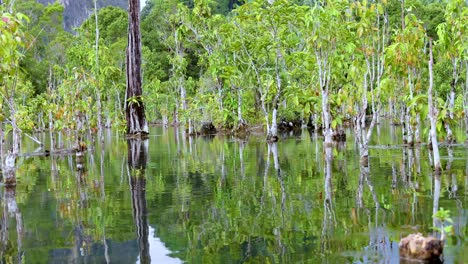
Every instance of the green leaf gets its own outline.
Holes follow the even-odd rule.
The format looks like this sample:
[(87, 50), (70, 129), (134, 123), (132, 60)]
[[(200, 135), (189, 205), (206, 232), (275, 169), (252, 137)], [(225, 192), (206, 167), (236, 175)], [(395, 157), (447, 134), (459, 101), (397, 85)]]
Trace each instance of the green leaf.
[(304, 114), (306, 114), (306, 115), (310, 113), (310, 104), (308, 103), (306, 103), (304, 109)]
[(441, 131), (442, 129), (442, 124), (443, 126), (442, 121), (438, 120), (436, 124), (436, 127), (437, 131)]

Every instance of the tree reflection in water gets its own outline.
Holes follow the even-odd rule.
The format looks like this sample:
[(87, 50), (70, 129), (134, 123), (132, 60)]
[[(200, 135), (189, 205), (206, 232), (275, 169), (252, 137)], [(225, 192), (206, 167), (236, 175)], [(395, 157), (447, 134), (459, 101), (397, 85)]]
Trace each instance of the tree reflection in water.
[(151, 263), (151, 258), (149, 252), (149, 246), (148, 237), (149, 233), (148, 226), (148, 214), (145, 190), (146, 186), (146, 179), (145, 172), (147, 163), (148, 143), (148, 139), (143, 140), (141, 139), (127, 139), (128, 151), (128, 173), (131, 195), (133, 214), (134, 222), (136, 226), (138, 243), (140, 254), (140, 263), (146, 264), (147, 263)]

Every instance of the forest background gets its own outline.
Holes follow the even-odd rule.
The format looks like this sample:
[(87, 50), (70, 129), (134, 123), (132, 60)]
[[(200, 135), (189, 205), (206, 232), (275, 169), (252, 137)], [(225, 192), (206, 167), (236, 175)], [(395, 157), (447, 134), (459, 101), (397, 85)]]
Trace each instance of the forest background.
[[(346, 124), (353, 123), (362, 145), (366, 145), (374, 126), (382, 115), (388, 116), (392, 122), (403, 126), (403, 142), (410, 144), (426, 141), (429, 131), (421, 127), (429, 118), (431, 74), (428, 64), (433, 45), (434, 122), (440, 139), (453, 142), (452, 127), (462, 120), (468, 125), (468, 47), (467, 34), (468, 8), (464, 0), (434, 1), (374, 1), (263, 1), (259, 0), (246, 2), (198, 0), (194, 1), (148, 0), (141, 13), (143, 72), (143, 98), (125, 98), (125, 51), (127, 44), (128, 15), (126, 10), (113, 6), (102, 7), (106, 1), (87, 1), (88, 5), (97, 7), (79, 27), (72, 27), (76, 21), (65, 15), (64, 7), (58, 2), (45, 4), (32, 0), (19, 1), (2, 1), (0, 26), (1, 36), (0, 52), (2, 59), (0, 67), (0, 119), (7, 125), (5, 133), (12, 131), (76, 130), (80, 133), (96, 131), (104, 127), (125, 128), (125, 102), (144, 103), (148, 121), (185, 126), (189, 134), (193, 134), (202, 122), (212, 122), (219, 128), (233, 131), (248, 124), (263, 124), (269, 138), (277, 136), (279, 121), (307, 121), (312, 128), (322, 128), (326, 143)], [(360, 156), (369, 155), (364, 147)]]

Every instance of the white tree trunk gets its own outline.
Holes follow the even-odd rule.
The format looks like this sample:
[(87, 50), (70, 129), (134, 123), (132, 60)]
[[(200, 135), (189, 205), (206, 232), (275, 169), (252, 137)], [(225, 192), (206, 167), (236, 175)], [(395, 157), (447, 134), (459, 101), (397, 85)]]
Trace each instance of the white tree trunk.
[(95, 28), (95, 35), (96, 33), (95, 40), (95, 64), (96, 62), (95, 68), (96, 66), (95, 75), (97, 96), (96, 100), (97, 104), (97, 119), (98, 133), (99, 141), (103, 141), (102, 124), (102, 104), (101, 99), (102, 101), (101, 94), (101, 88), (99, 84), (100, 79), (99, 74), (99, 36), (98, 15), (97, 2), (98, 1), (94, 0), (94, 4)]
[(430, 40), (429, 46), (430, 44), (429, 75), (429, 86), (428, 95), (429, 117), (431, 126), (430, 129), (430, 134), (433, 152), (433, 163), (435, 172), (439, 175), (441, 168), (440, 158), (437, 139), (436, 123), (437, 117), (437, 111), (434, 105), (433, 98), (433, 64), (432, 45), (432, 41)]
[(245, 123), (244, 122), (242, 114), (242, 94), (240, 88), (236, 88), (238, 97), (237, 106), (238, 121), (238, 125), (239, 124)]
[(449, 144), (453, 141), (453, 131), (451, 129), (450, 124), (446, 122), (445, 124), (444, 122), (444, 126), (446, 130), (447, 136), (446, 134), (446, 139)]
[(16, 184), (16, 161), (17, 155), (13, 153), (10, 153), (5, 156), (5, 158), (2, 170), (3, 170), (3, 181), (6, 186), (15, 186)]
[(330, 112), (328, 100), (328, 91), (324, 90), (322, 90), (322, 108), (323, 126), (324, 142), (325, 146), (331, 146), (332, 144), (332, 134), (330, 116)]
[(275, 107), (272, 112), (272, 117), (270, 129), (269, 134), (270, 137), (277, 137), (278, 134), (277, 129), (277, 110)]
[(414, 145), (413, 136), (413, 129), (411, 123), (411, 119), (410, 112), (409, 108), (406, 109), (405, 118), (405, 122), (407, 135), (406, 140), (407, 144), (411, 146)]

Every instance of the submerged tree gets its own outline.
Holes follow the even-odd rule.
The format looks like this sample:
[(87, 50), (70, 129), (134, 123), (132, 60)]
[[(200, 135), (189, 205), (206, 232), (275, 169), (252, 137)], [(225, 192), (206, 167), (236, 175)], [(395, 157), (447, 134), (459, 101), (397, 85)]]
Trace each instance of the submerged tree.
[[(3, 12), (3, 7), (0, 5), (0, 48), (0, 58), (2, 58), (0, 66), (0, 121), (4, 120), (11, 126), (12, 136), (12, 146), (7, 156), (3, 157), (3, 146), (2, 146), (0, 155), (2, 159), (1, 166), (4, 171), (4, 183), (7, 185), (16, 185), (16, 178), (14, 173), (16, 158), (20, 152), (20, 135), (21, 131), (18, 125), (18, 107), (15, 100), (15, 96), (21, 86), (28, 86), (22, 82), (20, 76), (19, 63), (23, 53), (19, 51), (25, 46), (24, 40), (24, 34), (22, 30), (23, 25), (23, 21), (27, 20), (27, 17), (20, 13), (14, 14)], [(0, 123), (0, 144), (3, 144), (3, 125)]]
[(129, 14), (128, 37), (127, 57), (126, 61), (127, 69), (126, 115), (127, 127), (127, 135), (139, 136), (148, 134), (148, 127), (145, 115), (145, 110), (142, 98), (141, 64), (141, 44), (140, 21), (140, 5), (139, 0), (129, 0)]

